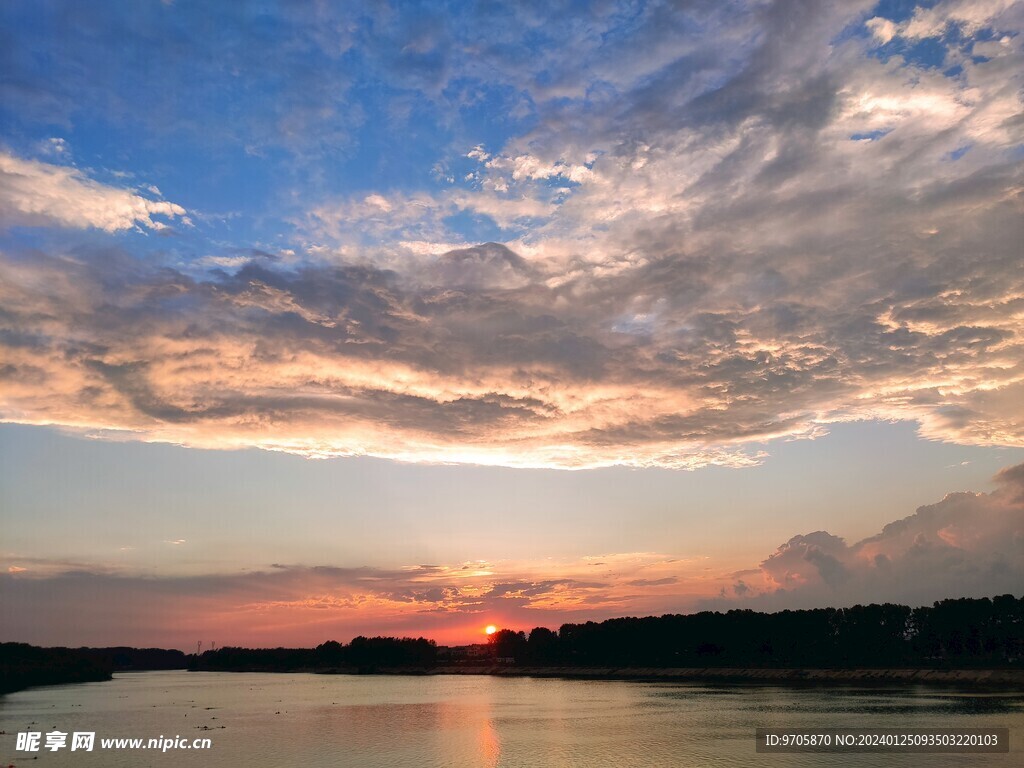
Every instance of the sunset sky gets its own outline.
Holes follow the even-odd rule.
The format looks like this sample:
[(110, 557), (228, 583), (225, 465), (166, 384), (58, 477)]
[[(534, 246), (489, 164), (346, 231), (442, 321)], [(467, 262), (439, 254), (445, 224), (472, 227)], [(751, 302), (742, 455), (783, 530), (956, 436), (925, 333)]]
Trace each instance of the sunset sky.
[(1024, 590), (1024, 3), (1003, 0), (506, 3), (221, 3), (11, 2), (0, 4), (0, 640), (73, 645), (310, 645), (360, 634), (425, 635), (446, 643), (482, 641), (486, 625), (524, 629), (590, 619), (740, 607), (764, 610), (999, 594)]

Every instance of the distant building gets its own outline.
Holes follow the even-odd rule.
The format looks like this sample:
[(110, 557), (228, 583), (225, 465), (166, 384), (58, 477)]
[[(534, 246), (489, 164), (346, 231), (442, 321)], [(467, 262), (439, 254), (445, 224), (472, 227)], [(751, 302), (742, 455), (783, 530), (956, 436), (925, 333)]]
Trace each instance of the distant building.
[(436, 649), (436, 659), (438, 663), (448, 663), (466, 661), (476, 661), (491, 658), (491, 647), (487, 644), (470, 644), (472, 645), (454, 646), (438, 646)]

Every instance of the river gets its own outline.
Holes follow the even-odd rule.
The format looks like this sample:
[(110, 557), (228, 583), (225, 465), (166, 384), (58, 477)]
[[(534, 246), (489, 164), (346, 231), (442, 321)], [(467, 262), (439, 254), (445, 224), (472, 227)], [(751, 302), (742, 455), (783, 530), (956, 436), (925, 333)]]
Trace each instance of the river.
[[(679, 766), (1015, 766), (1024, 764), (1024, 693), (908, 687), (904, 688), (804, 687), (567, 680), (472, 676), (329, 676), (309, 674), (199, 673), (173, 671), (116, 674), (113, 681), (37, 688), (0, 697), (0, 766), (146, 767), (178, 768), (182, 766), (338, 768), (465, 767), (469, 768)], [(890, 727), (1009, 727), (1011, 753), (980, 755), (806, 754), (756, 755), (754, 728), (815, 729)], [(210, 739), (210, 749), (102, 749), (102, 738)], [(42, 733), (39, 752), (15, 751), (18, 732)], [(70, 749), (74, 732), (95, 732), (94, 750)], [(67, 746), (54, 752), (45, 748), (46, 732), (68, 733)]]

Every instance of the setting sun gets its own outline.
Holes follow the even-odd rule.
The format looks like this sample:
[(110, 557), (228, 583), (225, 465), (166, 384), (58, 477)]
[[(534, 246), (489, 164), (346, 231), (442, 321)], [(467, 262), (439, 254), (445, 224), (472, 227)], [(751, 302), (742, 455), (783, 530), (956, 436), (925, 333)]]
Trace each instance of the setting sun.
[(493, 635), (496, 631), (497, 633), (497, 627), (494, 625), (488, 625), (484, 630), (487, 635)]

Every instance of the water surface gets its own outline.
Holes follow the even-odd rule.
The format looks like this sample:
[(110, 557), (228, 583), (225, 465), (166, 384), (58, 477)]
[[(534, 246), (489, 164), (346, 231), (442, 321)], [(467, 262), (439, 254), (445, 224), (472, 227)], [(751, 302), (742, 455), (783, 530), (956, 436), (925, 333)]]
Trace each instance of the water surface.
[[(309, 674), (197, 673), (174, 671), (119, 674), (112, 681), (31, 689), (0, 698), (0, 765), (93, 767), (278, 766), (375, 768), (388, 766), (623, 768), (630, 766), (1017, 766), (1024, 752), (1024, 693), (980, 693), (928, 687), (886, 688), (844, 688), (541, 679), (476, 676), (329, 676)], [(758, 727), (813, 729), (893, 727), (1010, 727), (1010, 755), (755, 754), (754, 730)], [(95, 751), (15, 752), (17, 731), (96, 731)], [(210, 750), (102, 750), (98, 739), (111, 737), (156, 738), (211, 738)]]

